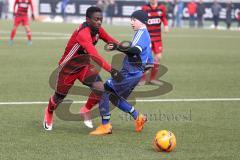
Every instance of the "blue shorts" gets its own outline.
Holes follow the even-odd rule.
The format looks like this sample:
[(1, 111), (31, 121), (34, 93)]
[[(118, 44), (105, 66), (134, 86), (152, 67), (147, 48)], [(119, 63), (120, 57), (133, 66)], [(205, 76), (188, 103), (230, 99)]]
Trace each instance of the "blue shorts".
[(114, 90), (116, 94), (126, 99), (128, 98), (128, 97), (136, 86), (141, 79), (141, 78), (143, 74), (142, 72), (134, 73), (130, 73), (122, 71), (121, 72), (124, 77), (124, 79), (120, 82), (116, 82), (114, 79), (110, 78), (105, 82), (105, 86), (106, 85)]

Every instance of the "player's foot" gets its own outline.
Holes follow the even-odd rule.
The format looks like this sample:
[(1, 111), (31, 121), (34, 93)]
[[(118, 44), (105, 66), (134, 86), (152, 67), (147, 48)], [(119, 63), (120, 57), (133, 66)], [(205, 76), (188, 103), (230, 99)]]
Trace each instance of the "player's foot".
[(30, 39), (27, 43), (28, 46), (31, 46), (32, 45), (32, 41)]
[(48, 111), (48, 107), (46, 107), (45, 110), (45, 114), (43, 124), (44, 129), (47, 130), (52, 130), (53, 122), (53, 113), (49, 113)]
[(84, 124), (89, 128), (93, 128), (93, 124), (91, 118), (91, 110), (88, 109), (84, 106), (80, 108), (80, 114), (84, 119)]
[(103, 125), (102, 123), (98, 128), (97, 126), (96, 130), (92, 131), (91, 133), (90, 131), (90, 135), (102, 135), (111, 134), (112, 132), (112, 125), (110, 123)]
[(11, 47), (13, 44), (13, 40), (9, 40), (8, 43)]
[(144, 125), (147, 121), (147, 116), (142, 114), (139, 114), (139, 115), (135, 121), (135, 128), (136, 132), (141, 132), (144, 126)]
[(162, 86), (163, 84), (164, 83), (158, 80), (152, 79), (154, 80), (150, 80), (150, 84), (155, 85)]
[(146, 84), (146, 81), (145, 80), (141, 80), (140, 82), (139, 80), (138, 86), (142, 86)]

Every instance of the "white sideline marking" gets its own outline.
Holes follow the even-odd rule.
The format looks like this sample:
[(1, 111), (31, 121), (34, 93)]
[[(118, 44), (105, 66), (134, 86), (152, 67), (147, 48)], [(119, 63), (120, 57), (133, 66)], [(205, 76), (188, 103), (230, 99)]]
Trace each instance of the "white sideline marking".
[[(217, 35), (219, 36), (213, 35), (215, 36), (211, 35), (206, 35), (208, 34), (200, 35), (193, 35), (181, 34), (177, 34), (175, 35), (167, 35), (167, 37), (176, 38), (221, 38), (240, 39), (240, 35), (239, 37), (237, 34), (233, 36), (234, 35)], [(67, 40), (71, 35), (70, 33), (66, 33), (50, 32), (33, 32), (32, 31), (34, 40), (35, 35), (56, 36), (64, 36)], [(122, 33), (118, 34), (114, 34), (115, 36), (126, 37), (132, 37), (132, 35), (131, 34), (127, 34)], [(16, 33), (25, 35), (27, 33), (23, 31), (19, 31)], [(6, 33), (10, 34), (10, 31), (6, 31), (6, 30), (4, 31), (0, 31), (0, 33)], [(1, 40), (3, 38), (2, 36)], [(9, 40), (9, 37), (8, 38)]]
[[(145, 103), (152, 102), (210, 102), (227, 101), (240, 101), (240, 98), (202, 98), (198, 99), (137, 99), (136, 102), (147, 102)], [(41, 102), (0, 102), (0, 105), (24, 105), (41, 104), (48, 104), (48, 102), (43, 102), (39, 101)], [(75, 101), (72, 103), (77, 104), (83, 104), (87, 102), (85, 101)], [(67, 103), (66, 101), (65, 103)]]
[[(33, 37), (33, 41), (36, 40), (54, 40), (65, 39), (63, 40), (68, 39), (69, 39), (69, 37)], [(26, 40), (28, 38), (24, 37), (17, 37), (13, 39), (18, 39), (22, 40), (22, 39)], [(0, 37), (0, 39), (5, 40), (9, 40), (9, 37)]]

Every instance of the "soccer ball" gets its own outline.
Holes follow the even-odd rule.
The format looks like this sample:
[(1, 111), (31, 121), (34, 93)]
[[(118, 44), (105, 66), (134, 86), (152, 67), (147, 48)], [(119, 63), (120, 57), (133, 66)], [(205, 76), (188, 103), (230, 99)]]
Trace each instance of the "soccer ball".
[(170, 131), (165, 130), (161, 130), (160, 132), (159, 130), (153, 140), (153, 147), (156, 151), (161, 152), (159, 151), (171, 152), (176, 146), (176, 138), (174, 134)]

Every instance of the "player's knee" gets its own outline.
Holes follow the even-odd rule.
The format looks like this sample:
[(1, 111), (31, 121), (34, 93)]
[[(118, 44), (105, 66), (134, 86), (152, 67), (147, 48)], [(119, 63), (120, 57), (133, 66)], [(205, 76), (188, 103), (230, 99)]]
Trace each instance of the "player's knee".
[(61, 103), (66, 96), (67, 95), (60, 94), (56, 92), (55, 93), (53, 97), (55, 102), (59, 104), (60, 103)]
[(94, 82), (92, 85), (92, 89), (95, 93), (95, 94), (99, 95), (103, 95), (102, 94), (104, 91), (104, 87), (103, 82), (99, 81), (98, 82)]
[(116, 93), (110, 93), (109, 98), (109, 99), (113, 105), (118, 106), (119, 98), (114, 94)]
[(160, 62), (161, 57), (162, 57), (160, 53), (158, 55), (157, 53), (154, 57), (154, 62), (155, 64), (159, 64)]

